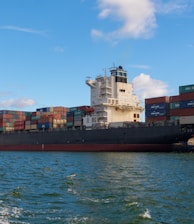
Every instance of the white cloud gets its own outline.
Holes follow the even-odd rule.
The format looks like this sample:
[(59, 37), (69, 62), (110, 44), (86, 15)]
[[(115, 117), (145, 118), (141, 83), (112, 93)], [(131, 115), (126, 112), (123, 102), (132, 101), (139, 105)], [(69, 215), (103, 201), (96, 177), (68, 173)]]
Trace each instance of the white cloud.
[(143, 73), (141, 73), (141, 74), (133, 79), (133, 81), (132, 81), (135, 93), (143, 100), (146, 98), (148, 98), (164, 96), (168, 95), (168, 85), (164, 82), (163, 81), (151, 78), (151, 76)]
[(16, 26), (9, 25), (5, 26), (0, 26), (0, 29), (3, 30), (9, 30), (22, 32), (35, 34), (44, 35), (45, 33), (45, 31), (31, 29), (31, 28), (20, 27)]
[(36, 102), (32, 99), (28, 98), (22, 98), (18, 99), (12, 99), (4, 100), (0, 102), (0, 107), (3, 108), (19, 108), (21, 109), (26, 107), (33, 106), (35, 103)]
[(137, 38), (142, 38), (149, 37), (153, 31), (156, 26), (155, 11), (154, 5), (151, 0), (143, 0), (139, 1), (135, 0), (99, 0), (98, 5), (100, 9), (99, 17), (103, 19), (108, 18), (108, 17), (112, 19), (116, 20), (122, 23), (122, 25), (120, 28), (107, 33), (100, 30), (94, 29), (92, 31), (92, 37), (102, 37), (107, 40), (107, 39), (111, 40), (112, 39), (118, 39), (130, 37)]
[(119, 40), (125, 38), (147, 38), (152, 36), (157, 25), (156, 18), (156, 14), (182, 13), (194, 7), (194, 0), (165, 0), (167, 1), (159, 0), (97, 0), (98, 6), (100, 11), (98, 15), (100, 19), (106, 19), (108, 18), (113, 21), (116, 21), (119, 28), (108, 32), (105, 30), (100, 30), (96, 28), (92, 28), (91, 34), (93, 38), (102, 38), (105, 40), (112, 41)]

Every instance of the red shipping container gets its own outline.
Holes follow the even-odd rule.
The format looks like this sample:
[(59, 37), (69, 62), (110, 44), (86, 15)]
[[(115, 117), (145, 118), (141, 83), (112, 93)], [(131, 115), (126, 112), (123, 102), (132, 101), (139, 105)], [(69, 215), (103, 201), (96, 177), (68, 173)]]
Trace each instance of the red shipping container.
[(194, 100), (194, 92), (189, 92), (191, 93), (182, 93), (180, 96), (179, 94), (180, 101), (193, 100)]
[(171, 117), (172, 116), (193, 116), (194, 114), (194, 108), (180, 108), (182, 109), (178, 108), (180, 109), (174, 109), (169, 111)]
[(38, 114), (36, 112), (32, 112), (31, 115), (32, 116), (36, 116)]
[(180, 96), (178, 95), (174, 95), (176, 96), (170, 96), (170, 100), (169, 98), (170, 103), (179, 102), (180, 102)]
[(145, 104), (154, 104), (157, 103), (155, 104), (162, 103), (169, 103), (169, 98), (171, 97), (167, 96), (165, 96), (161, 97), (149, 98), (145, 99)]
[(20, 125), (22, 126), (14, 126), (14, 130), (16, 131), (20, 131), (24, 130), (24, 125)]
[(14, 129), (15, 131), (24, 130), (24, 123), (26, 123), (22, 120), (23, 121), (19, 120), (17, 121), (15, 121), (14, 124)]
[(150, 117), (146, 118), (146, 122), (150, 122), (163, 121), (168, 121), (169, 119), (169, 117), (165, 116), (160, 116), (156, 117)]
[(24, 121), (22, 120), (18, 120), (14, 122), (15, 127), (16, 126), (19, 126), (24, 124)]
[(74, 121), (74, 117), (72, 115), (71, 117), (67, 117), (67, 122), (73, 122)]

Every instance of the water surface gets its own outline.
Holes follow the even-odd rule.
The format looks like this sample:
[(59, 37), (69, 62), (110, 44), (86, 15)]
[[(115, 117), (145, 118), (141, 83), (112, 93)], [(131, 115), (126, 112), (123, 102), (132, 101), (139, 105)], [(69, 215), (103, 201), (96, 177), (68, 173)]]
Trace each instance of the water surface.
[(136, 224), (189, 224), (194, 223), (194, 154), (158, 153), (79, 153), (57, 152), (0, 152), (0, 223), (6, 224), (7, 223), (35, 223), (40, 224), (45, 223), (49, 224), (54, 223), (58, 224), (63, 223), (88, 223), (97, 224), (101, 223)]

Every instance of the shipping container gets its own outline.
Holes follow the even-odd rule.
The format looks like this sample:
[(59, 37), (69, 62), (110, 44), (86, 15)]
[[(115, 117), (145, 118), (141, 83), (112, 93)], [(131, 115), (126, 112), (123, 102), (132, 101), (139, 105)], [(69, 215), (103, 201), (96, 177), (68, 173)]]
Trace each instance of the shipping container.
[(148, 98), (145, 99), (145, 105), (148, 104), (152, 104), (165, 103), (169, 103), (169, 98), (171, 97), (167, 96), (163, 96), (163, 97)]
[(53, 119), (53, 124), (65, 124), (66, 122), (66, 120), (64, 119)]
[(30, 130), (37, 130), (38, 128), (38, 124), (31, 124), (30, 126)]
[(180, 116), (179, 118), (179, 116), (170, 116), (170, 120), (173, 121), (179, 121)]
[(32, 113), (33, 112), (25, 112), (25, 116), (30, 117)]
[(43, 108), (37, 108), (36, 111), (43, 112), (50, 112), (51, 108), (49, 107), (45, 107)]
[(38, 120), (31, 120), (30, 122), (31, 126), (33, 124), (38, 124)]
[(86, 112), (82, 111), (78, 110), (80, 111), (75, 111), (74, 114), (74, 116), (83, 116), (85, 113)]
[(153, 104), (146, 104), (145, 106), (145, 110), (158, 110), (165, 109), (169, 109), (169, 103), (156, 103), (158, 104), (155, 103)]
[(91, 115), (87, 115), (83, 117), (83, 126), (85, 126), (87, 128), (91, 128), (92, 126), (92, 116)]
[(14, 130), (17, 131), (21, 131), (25, 129), (25, 123), (22, 119), (22, 121), (18, 120), (19, 121), (15, 121), (14, 124)]
[(160, 116), (156, 117), (146, 117), (146, 122), (149, 123), (160, 121), (163, 121), (164, 122), (169, 120), (169, 117), (165, 116)]
[(57, 107), (53, 107), (53, 112), (56, 113), (65, 113), (70, 110), (69, 109), (69, 108), (64, 107), (60, 106), (55, 106)]
[(74, 121), (78, 121), (82, 120), (82, 116), (81, 115), (77, 115), (75, 116), (74, 117)]
[(74, 115), (74, 111), (71, 111), (67, 112), (67, 117), (73, 117)]
[(78, 111), (78, 107), (70, 107), (69, 110), (69, 112), (73, 112)]
[(67, 121), (66, 123), (66, 127), (73, 127), (74, 123), (72, 122)]
[(194, 84), (189, 85), (179, 86), (179, 94), (185, 93), (194, 92)]
[(31, 129), (31, 125), (29, 124), (25, 124), (25, 130), (30, 130)]
[(32, 115), (31, 120), (39, 120), (40, 118), (40, 116), (33, 116)]
[(178, 109), (174, 109), (169, 111), (171, 117), (172, 116), (193, 116), (194, 114), (194, 108), (182, 108)]
[(145, 116), (148, 117), (155, 117), (158, 116), (156, 117), (161, 116), (168, 116), (169, 114), (169, 110), (146, 110), (145, 112)]
[(91, 106), (87, 106), (83, 105), (85, 106), (78, 106), (78, 110), (82, 111), (88, 114), (94, 112), (94, 108), (90, 107)]
[(77, 127), (83, 126), (82, 125), (82, 121), (74, 121), (74, 126)]
[(47, 129), (53, 128), (52, 127), (52, 123), (48, 122), (43, 122), (45, 123), (38, 123), (38, 129), (44, 129), (42, 130)]
[(180, 95), (176, 95), (174, 96), (170, 96), (169, 98), (169, 102), (172, 103), (182, 101), (180, 99)]
[(170, 109), (176, 109), (181, 107), (181, 103), (179, 102), (173, 102), (171, 103), (170, 104)]
[(182, 108), (194, 108), (194, 100), (186, 100), (188, 101), (184, 101), (180, 102), (181, 109)]
[(194, 100), (194, 92), (189, 92), (191, 93), (183, 93), (179, 95), (179, 100), (176, 101), (179, 101), (192, 100)]
[(25, 123), (25, 125), (30, 125), (31, 123), (31, 121), (30, 120), (26, 120)]
[(180, 116), (179, 120), (180, 124), (194, 124), (194, 115), (192, 116)]
[(67, 122), (73, 122), (74, 121), (74, 117), (67, 117)]

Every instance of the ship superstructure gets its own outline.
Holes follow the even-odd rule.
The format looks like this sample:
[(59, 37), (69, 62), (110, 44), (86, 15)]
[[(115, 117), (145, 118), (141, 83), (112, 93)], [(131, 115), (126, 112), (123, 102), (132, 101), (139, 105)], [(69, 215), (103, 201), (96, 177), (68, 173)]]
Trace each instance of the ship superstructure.
[(141, 113), (143, 110), (142, 106), (140, 105), (140, 101), (138, 97), (133, 93), (133, 84), (128, 82), (127, 73), (122, 66), (117, 67), (110, 68), (110, 76), (105, 75), (101, 76), (97, 76), (95, 80), (86, 80), (86, 84), (90, 86), (91, 90), (91, 105), (94, 109), (94, 113), (92, 115), (92, 120), (93, 128), (106, 127), (113, 125), (122, 126), (121, 123), (126, 122), (140, 122)]

